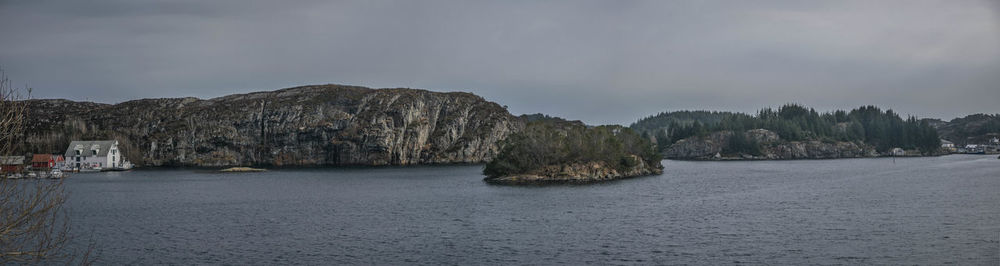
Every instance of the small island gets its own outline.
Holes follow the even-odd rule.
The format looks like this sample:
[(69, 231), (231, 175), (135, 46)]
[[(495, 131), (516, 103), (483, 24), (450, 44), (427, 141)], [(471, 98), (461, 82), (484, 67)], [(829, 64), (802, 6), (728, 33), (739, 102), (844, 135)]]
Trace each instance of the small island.
[(228, 168), (220, 170), (220, 172), (263, 172), (267, 170), (265, 169), (258, 168), (244, 167), (230, 167), (232, 168)]
[(658, 174), (662, 173), (661, 157), (651, 142), (628, 128), (616, 125), (591, 127), (577, 121), (567, 121), (559, 119), (548, 119), (528, 122), (524, 130), (509, 137), (503, 144), (502, 149), (495, 159), (488, 163), (483, 172), (487, 176), (484, 180), (489, 183), (505, 184), (572, 183), (601, 181)]

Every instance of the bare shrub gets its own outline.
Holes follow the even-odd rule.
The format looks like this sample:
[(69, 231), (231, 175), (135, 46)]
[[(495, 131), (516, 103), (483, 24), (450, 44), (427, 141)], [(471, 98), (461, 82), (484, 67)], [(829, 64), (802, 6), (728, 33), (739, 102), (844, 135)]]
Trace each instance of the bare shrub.
[[(92, 246), (78, 254), (65, 248), (71, 239), (68, 215), (63, 207), (66, 199), (63, 180), (37, 179), (11, 179), (0, 177), (0, 264), (18, 263), (57, 262), (88, 264), (92, 262), (90, 255)], [(26, 117), (26, 103), (22, 100), (30, 98), (30, 89), (15, 89), (6, 75), (0, 69), (0, 155), (22, 156), (25, 154), (13, 154), (18, 151), (15, 146), (20, 145), (24, 137), (24, 125)]]

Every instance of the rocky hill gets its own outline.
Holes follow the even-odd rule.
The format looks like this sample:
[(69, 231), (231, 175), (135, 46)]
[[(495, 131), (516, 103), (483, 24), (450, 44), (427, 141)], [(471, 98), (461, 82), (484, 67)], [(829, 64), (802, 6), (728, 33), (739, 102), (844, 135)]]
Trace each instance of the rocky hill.
[[(672, 159), (699, 160), (723, 160), (742, 159), (759, 160), (782, 159), (823, 159), (844, 158), (875, 157), (879, 156), (874, 147), (863, 143), (844, 141), (792, 141), (782, 140), (776, 133), (763, 129), (755, 129), (742, 132), (725, 131), (715, 132), (704, 136), (687, 138), (670, 145), (664, 152), (665, 158)], [(754, 146), (753, 151), (732, 149), (733, 143), (739, 142), (748, 143), (742, 146)], [(739, 137), (746, 139), (738, 141)]]
[(891, 110), (884, 110), (875, 106), (864, 106), (847, 111), (843, 110), (821, 113), (811, 108), (795, 104), (786, 104), (777, 109), (765, 108), (754, 114), (698, 111), (664, 113), (646, 118), (631, 126), (656, 142), (659, 150), (668, 158), (681, 159), (816, 159), (876, 156), (880, 154), (890, 154), (892, 150), (901, 149), (912, 155), (937, 155), (942, 153), (938, 134), (931, 120), (919, 120), (914, 116), (903, 117)]
[(361, 87), (334, 85), (320, 85), (290, 88), (274, 91), (231, 95), (207, 100), (189, 98), (141, 99), (112, 105), (62, 100), (30, 100), (26, 141), (21, 148), (26, 152), (62, 153), (70, 141), (76, 139), (118, 139), (128, 159), (137, 164), (147, 166), (181, 165), (185, 166), (288, 165), (399, 165), (455, 163), (479, 163), (491, 160), (499, 151), (498, 141), (523, 128), (523, 121), (509, 114), (502, 106), (472, 94), (457, 92), (443, 93), (412, 89), (373, 89)]
[(941, 138), (951, 141), (958, 145), (975, 144), (984, 144), (989, 143), (990, 139), (1000, 137), (1000, 114), (974, 114), (960, 118), (956, 118), (947, 122), (940, 121), (937, 123), (933, 123)]

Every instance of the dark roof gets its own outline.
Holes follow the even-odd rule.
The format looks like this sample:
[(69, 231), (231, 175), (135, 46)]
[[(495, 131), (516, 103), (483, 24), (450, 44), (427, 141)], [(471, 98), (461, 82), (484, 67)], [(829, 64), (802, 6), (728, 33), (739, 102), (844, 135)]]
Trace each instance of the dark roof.
[[(117, 141), (113, 140), (102, 140), (98, 141), (72, 141), (66, 151), (65, 154), (66, 157), (76, 156), (76, 150), (81, 150), (80, 156), (106, 156), (111, 147), (116, 144)], [(98, 153), (95, 155), (92, 151), (96, 149)]]

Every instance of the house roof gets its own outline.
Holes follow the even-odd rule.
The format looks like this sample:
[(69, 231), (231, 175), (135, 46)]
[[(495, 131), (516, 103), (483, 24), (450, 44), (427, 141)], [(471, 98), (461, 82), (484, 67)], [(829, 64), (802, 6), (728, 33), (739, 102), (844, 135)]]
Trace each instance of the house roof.
[(942, 144), (954, 144), (953, 142), (946, 140), (942, 139), (940, 140)]
[[(110, 150), (112, 146), (117, 144), (117, 141), (113, 140), (99, 140), (97, 141), (72, 141), (68, 147), (65, 153), (66, 157), (76, 156), (76, 150), (80, 150), (81, 152), (80, 156), (107, 156), (108, 151)], [(94, 154), (93, 150), (97, 150), (97, 154)]]
[(39, 162), (39, 163), (43, 162), (47, 162), (46, 163), (53, 159), (51, 154), (34, 154), (32, 157), (32, 163)]
[(25, 157), (21, 156), (0, 156), (0, 164), (7, 165), (20, 165), (24, 164), (24, 161)]

